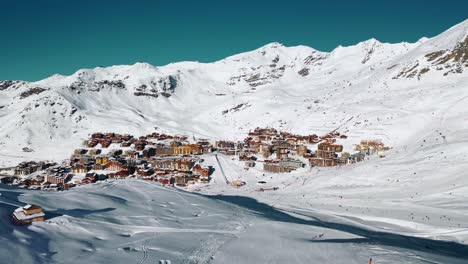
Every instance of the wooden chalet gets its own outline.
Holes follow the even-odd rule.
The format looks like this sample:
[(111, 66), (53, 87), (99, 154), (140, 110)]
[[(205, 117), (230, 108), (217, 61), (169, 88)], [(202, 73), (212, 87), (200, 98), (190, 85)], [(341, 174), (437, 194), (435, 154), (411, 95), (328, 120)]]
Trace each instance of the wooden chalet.
[(17, 208), (13, 213), (12, 216), (13, 223), (16, 225), (26, 225), (30, 224), (34, 222), (40, 222), (44, 221), (45, 215), (43, 212), (41, 207), (37, 205), (31, 205), (29, 204), (25, 206)]

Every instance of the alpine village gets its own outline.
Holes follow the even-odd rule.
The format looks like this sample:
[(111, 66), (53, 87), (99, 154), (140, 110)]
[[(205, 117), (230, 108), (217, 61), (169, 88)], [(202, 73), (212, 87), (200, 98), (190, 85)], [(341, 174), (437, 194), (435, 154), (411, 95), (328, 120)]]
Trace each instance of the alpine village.
[[(242, 162), (245, 170), (256, 168), (268, 173), (290, 173), (300, 168), (343, 166), (363, 161), (368, 155), (376, 155), (381, 158), (386, 157), (381, 153), (390, 149), (379, 140), (363, 140), (347, 153), (337, 141), (347, 140), (347, 136), (334, 131), (322, 136), (314, 134), (304, 136), (269, 128), (256, 128), (242, 141), (211, 141), (203, 139), (189, 141), (189, 136), (171, 135), (155, 132), (138, 138), (128, 134), (104, 133), (94, 133), (84, 142), (82, 147), (74, 150), (70, 158), (59, 163), (47, 161), (37, 161), (22, 162), (14, 168), (14, 175), (2, 178), (1, 183), (34, 190), (63, 191), (78, 186), (90, 184), (105, 180), (135, 178), (181, 188), (193, 185), (210, 183), (212, 174), (215, 169), (213, 164), (205, 164), (206, 155), (214, 155), (219, 163), (217, 155), (225, 155)], [(29, 224), (36, 221), (44, 221), (44, 213), (39, 205), (27, 205), (14, 210), (12, 217), (13, 223), (19, 225)], [(219, 164), (226, 183), (238, 189), (247, 183), (238, 180), (229, 182)], [(261, 188), (257, 191), (266, 191), (271, 189)], [(277, 186), (270, 190), (278, 190)]]

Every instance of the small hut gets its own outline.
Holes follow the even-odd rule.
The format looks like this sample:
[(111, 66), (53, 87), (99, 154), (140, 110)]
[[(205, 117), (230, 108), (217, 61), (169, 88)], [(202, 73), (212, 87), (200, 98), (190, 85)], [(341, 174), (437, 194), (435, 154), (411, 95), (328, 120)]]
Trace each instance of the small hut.
[(44, 221), (45, 214), (42, 212), (42, 208), (40, 206), (36, 205), (31, 205), (29, 204), (25, 206), (17, 208), (13, 213), (12, 217), (14, 225), (26, 225), (30, 224), (34, 222), (40, 222)]

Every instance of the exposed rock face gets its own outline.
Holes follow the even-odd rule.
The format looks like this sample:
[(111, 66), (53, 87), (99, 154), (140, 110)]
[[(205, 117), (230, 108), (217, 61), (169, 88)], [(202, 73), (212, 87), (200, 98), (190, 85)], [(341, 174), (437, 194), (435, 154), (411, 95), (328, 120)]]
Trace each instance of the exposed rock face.
[(32, 95), (39, 94), (48, 90), (48, 89), (43, 88), (39, 87), (36, 87), (32, 88), (28, 89), (30, 90), (25, 91), (20, 94), (20, 99), (23, 99), (28, 97)]
[(73, 90), (85, 90), (97, 92), (101, 90), (102, 90), (125, 89), (125, 85), (121, 80), (111, 81), (107, 80), (99, 81), (88, 82), (80, 80), (80, 81), (75, 82), (70, 85), (69, 88)]
[(168, 75), (170, 76), (163, 77), (156, 80), (151, 81), (148, 85), (143, 84), (136, 88), (134, 94), (136, 96), (147, 96), (156, 98), (160, 95), (166, 97), (170, 97), (175, 91), (178, 84), (178, 76)]
[(323, 61), (327, 59), (329, 56), (328, 54), (324, 55), (320, 53), (316, 52), (314, 54), (307, 56), (304, 60), (304, 64), (309, 65), (317, 66), (321, 65)]
[(425, 55), (421, 62), (417, 61), (410, 65), (403, 68), (394, 78), (396, 79), (403, 77), (408, 78), (412, 78), (416, 77), (419, 79), (425, 74), (432, 70), (442, 71), (444, 76), (451, 74), (460, 74), (464, 72), (464, 68), (468, 67), (468, 36), (466, 36), (463, 41), (458, 42), (453, 49), (447, 50), (440, 50), (429, 53)]
[(286, 66), (284, 65), (278, 68), (276, 64), (271, 64), (269, 65), (264, 65), (256, 67), (257, 68), (241, 69), (241, 71), (243, 74), (231, 77), (228, 83), (230, 85), (234, 85), (244, 80), (249, 86), (254, 87), (272, 83), (283, 76)]
[(302, 76), (306, 76), (309, 75), (309, 70), (308, 68), (304, 68), (302, 69), (297, 73)]
[(434, 52), (430, 53), (426, 55), (427, 61), (431, 62), (435, 65), (440, 65), (445, 64), (451, 61), (455, 63), (459, 63), (464, 64), (464, 67), (468, 67), (468, 35), (464, 40), (460, 42), (451, 50), (441, 50)]
[(5, 90), (9, 88), (15, 88), (25, 83), (26, 82), (20, 81), (4, 80), (6, 81), (0, 81), (0, 91)]

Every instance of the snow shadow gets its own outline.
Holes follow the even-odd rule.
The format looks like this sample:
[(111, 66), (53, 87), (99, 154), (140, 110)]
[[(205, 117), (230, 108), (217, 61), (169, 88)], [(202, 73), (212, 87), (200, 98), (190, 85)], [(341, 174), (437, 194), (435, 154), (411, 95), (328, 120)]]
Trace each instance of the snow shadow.
[(373, 230), (347, 224), (321, 220), (318, 213), (311, 212), (307, 214), (303, 214), (300, 212), (290, 211), (290, 213), (307, 217), (308, 219), (299, 218), (264, 203), (262, 203), (252, 198), (240, 196), (231, 196), (215, 195), (206, 197), (222, 201), (245, 208), (258, 216), (269, 220), (325, 228), (348, 233), (362, 237), (363, 238), (337, 239), (313, 239), (305, 240), (311, 243), (358, 243), (373, 244), (423, 252), (438, 255), (464, 259), (468, 259), (468, 246), (454, 242), (446, 241), (441, 241), (424, 238), (415, 237)]
[(115, 208), (105, 208), (103, 209), (94, 210), (80, 209), (68, 209), (70, 210), (61, 209), (53, 211), (45, 211), (46, 216), (46, 220), (49, 219), (59, 216), (66, 215), (78, 218), (80, 218), (97, 213), (102, 213), (109, 212), (117, 209)]
[[(49, 243), (50, 239), (44, 235), (40, 234), (29, 229), (28, 226), (15, 226), (12, 222), (12, 213), (17, 207), (26, 205), (23, 203), (19, 202), (18, 198), (21, 194), (20, 192), (8, 191), (3, 186), (0, 190), (1, 195), (0, 200), (0, 263), (30, 262), (31, 261), (35, 263), (50, 263), (52, 256), (57, 253), (49, 250)], [(27, 251), (29, 256), (16, 256), (21, 252), (27, 252), (20, 249), (23, 247), (27, 247), (32, 250)], [(22, 237), (28, 240), (27, 245), (20, 241)]]

